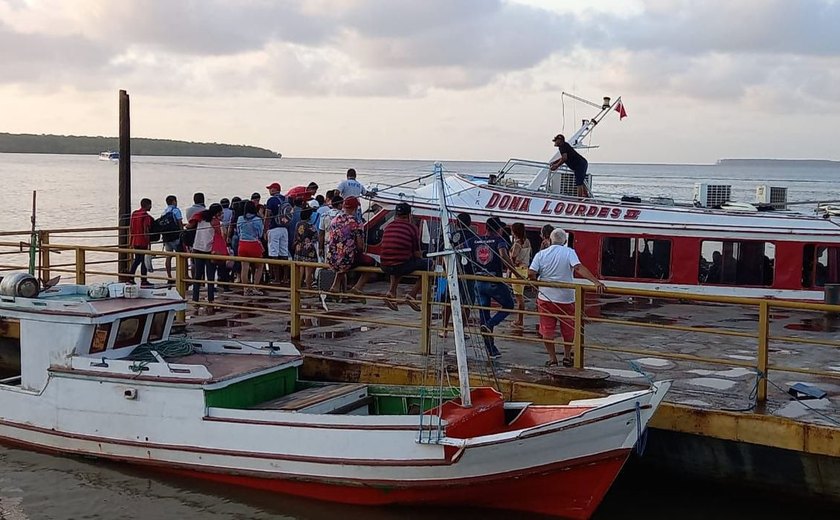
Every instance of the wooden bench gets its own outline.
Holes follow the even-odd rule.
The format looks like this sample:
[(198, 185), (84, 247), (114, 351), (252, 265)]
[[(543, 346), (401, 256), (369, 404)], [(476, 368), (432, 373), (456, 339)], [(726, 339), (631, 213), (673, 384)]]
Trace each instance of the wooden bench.
[(254, 409), (264, 409), (312, 413), (329, 413), (338, 414), (352, 411), (368, 404), (372, 401), (372, 397), (367, 396), (367, 384), (343, 383), (337, 383), (307, 388), (252, 407)]

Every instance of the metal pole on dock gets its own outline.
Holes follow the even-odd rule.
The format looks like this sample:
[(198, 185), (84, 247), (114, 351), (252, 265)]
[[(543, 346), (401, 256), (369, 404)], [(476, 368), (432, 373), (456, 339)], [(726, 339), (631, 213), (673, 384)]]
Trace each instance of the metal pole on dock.
[[(125, 90), (119, 90), (119, 169), (118, 192), (118, 214), (119, 236), (118, 243), (120, 248), (129, 248), (129, 234), (128, 227), (130, 223), (131, 203), (130, 143), (130, 111), (129, 96)], [(130, 266), (130, 259), (128, 253), (119, 253), (118, 273), (127, 273)]]

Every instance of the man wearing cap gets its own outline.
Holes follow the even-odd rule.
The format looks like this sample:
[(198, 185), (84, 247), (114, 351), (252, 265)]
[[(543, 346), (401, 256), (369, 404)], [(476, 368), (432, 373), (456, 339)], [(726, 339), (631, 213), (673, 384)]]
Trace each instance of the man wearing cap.
[(557, 134), (552, 141), (558, 149), (559, 156), (550, 163), (550, 171), (556, 171), (561, 165), (566, 164), (574, 173), (578, 197), (588, 197), (589, 195), (585, 182), (587, 174), (588, 164), (587, 160), (578, 153), (570, 144), (565, 141), (565, 137), (561, 134)]
[[(574, 340), (575, 290), (570, 288), (540, 287), (537, 302), (537, 306), (540, 313), (539, 328), (549, 359), (545, 366), (556, 366), (558, 362), (555, 350), (556, 325), (559, 318), (561, 334), (564, 341), (564, 357), (562, 363), (564, 367), (573, 367), (573, 361), (571, 348)], [(574, 249), (566, 246), (567, 236), (563, 229), (554, 229), (550, 235), (550, 246), (538, 252), (532, 261), (528, 271), (528, 279), (572, 283), (576, 274), (594, 283), (597, 293), (603, 292), (605, 286), (581, 263)]]
[[(498, 217), (491, 217), (485, 223), (485, 235), (471, 238), (466, 242), (470, 250), (475, 275), (501, 278), (505, 268), (515, 270), (508, 254), (509, 244), (502, 235), (505, 225)], [(496, 302), (503, 308), (491, 316), (490, 311), (486, 309), (479, 310), (481, 326), (481, 330), (486, 348), (491, 358), (497, 358), (502, 355), (496, 347), (492, 334), (495, 327), (503, 321), (514, 307), (514, 300), (509, 286), (502, 282), (476, 281), (475, 286), (475, 297), (477, 305), (483, 307), (490, 307), (492, 301)]]
[[(382, 238), (380, 260), (382, 271), (390, 277), (390, 285), (386, 298), (386, 305), (393, 310), (398, 310), (396, 299), (397, 288), (401, 278), (415, 271), (427, 271), (431, 269), (430, 261), (422, 257), (418, 228), (411, 221), (411, 206), (406, 203), (398, 203), (395, 208), (395, 219), (385, 227)], [(418, 278), (413, 288), (406, 293), (404, 302), (417, 311), (421, 310), (416, 300), (421, 287), (422, 278)]]
[(292, 200), (301, 199), (306, 203), (316, 195), (319, 188), (318, 184), (314, 182), (310, 182), (307, 186), (296, 186), (290, 189), (286, 194), (286, 199), (292, 203)]
[[(291, 213), (291, 207), (281, 193), (281, 185), (275, 182), (267, 186), (270, 196), (265, 207), (265, 217), (267, 221), (267, 246), (269, 258), (285, 260), (289, 259), (289, 228)], [(285, 283), (288, 279), (288, 267), (272, 264), (269, 269), (271, 278), (274, 282)]]

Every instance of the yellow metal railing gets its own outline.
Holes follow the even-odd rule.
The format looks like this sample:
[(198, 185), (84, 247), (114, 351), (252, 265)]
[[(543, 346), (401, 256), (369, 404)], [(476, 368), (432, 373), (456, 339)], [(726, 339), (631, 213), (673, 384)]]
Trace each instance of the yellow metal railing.
[[(751, 308), (757, 311), (756, 327), (751, 330), (734, 330), (718, 327), (650, 323), (586, 315), (587, 296), (595, 292), (587, 285), (544, 282), (465, 275), (465, 279), (545, 287), (573, 288), (576, 294), (574, 321), (575, 335), (572, 344), (575, 368), (584, 368), (586, 351), (590, 349), (630, 355), (652, 355), (665, 359), (752, 368), (757, 371), (758, 379), (756, 394), (759, 403), (767, 399), (767, 375), (770, 370), (839, 379), (840, 372), (814, 367), (790, 366), (772, 362), (771, 341), (828, 348), (840, 348), (840, 341), (820, 338), (812, 338), (771, 334), (772, 309), (781, 309), (825, 313), (840, 313), (840, 306), (812, 303), (738, 297), (731, 297), (608, 287), (605, 293), (609, 298), (616, 296), (695, 303), (711, 303)], [(317, 290), (301, 288), (298, 267), (327, 267), (322, 264), (268, 259), (261, 259), (260, 264), (288, 266), (291, 270), (291, 287), (215, 281), (215, 285), (235, 289), (253, 288), (288, 294), (289, 310), (230, 303), (212, 303), (213, 307), (226, 310), (288, 317), (291, 339), (299, 340), (308, 320), (315, 318), (329, 318), (336, 321), (354, 322), (419, 331), (419, 352), (425, 354), (430, 352), (432, 335), (449, 329), (434, 325), (432, 317), (434, 308), (442, 311), (449, 303), (433, 301), (432, 289), (441, 273), (416, 271), (422, 282), (419, 324), (361, 316), (343, 316), (305, 308), (301, 304), (301, 296), (320, 294)], [(190, 258), (219, 260), (220, 256), (117, 248), (108, 246), (51, 243), (49, 238), (63, 233), (41, 231), (39, 248), (42, 279), (57, 274), (71, 274), (76, 283), (83, 284), (96, 278), (112, 279), (126, 273), (117, 273), (118, 255), (141, 253), (175, 258), (173, 278), (149, 273), (148, 280), (172, 284), (180, 295), (188, 300), (187, 285), (208, 282), (189, 278), (188, 262)], [(634, 347), (631, 340), (619, 345), (599, 344), (586, 340), (586, 323), (623, 327), (637, 332), (651, 329), (676, 333), (701, 334), (712, 337), (754, 340), (755, 362), (744, 360), (647, 349)], [(526, 343), (546, 343), (542, 338), (495, 333), (494, 337)], [(22, 247), (20, 242), (0, 242), (0, 256)], [(109, 231), (116, 232), (118, 228), (75, 228), (62, 234)], [(510, 309), (511, 315), (540, 316), (538, 311), (522, 310)], [(254, 258), (228, 257), (223, 259), (254, 263)], [(472, 311), (497, 309), (475, 305), (464, 305)], [(365, 299), (384, 300), (383, 295), (365, 294)], [(378, 268), (357, 268), (362, 272), (382, 273)], [(51, 255), (62, 255), (62, 263), (51, 263)], [(205, 302), (189, 302), (196, 308), (211, 305)], [(336, 293), (339, 297), (358, 298), (355, 294)], [(16, 264), (1, 264), (0, 269), (13, 269)], [(563, 348), (563, 340), (553, 340), (555, 346)], [(185, 313), (180, 312), (177, 320), (185, 322)], [(14, 236), (8, 232), (0, 236)], [(22, 271), (28, 266), (19, 265)]]

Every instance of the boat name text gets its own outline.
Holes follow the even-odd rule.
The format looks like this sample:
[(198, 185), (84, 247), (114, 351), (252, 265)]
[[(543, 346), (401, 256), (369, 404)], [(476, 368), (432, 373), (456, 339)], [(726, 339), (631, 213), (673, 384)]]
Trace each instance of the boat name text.
[[(636, 209), (628, 209), (591, 204), (558, 202), (546, 199), (539, 213), (544, 214), (564, 215), (594, 218), (635, 220), (639, 218), (641, 211)], [(519, 212), (530, 212), (532, 198), (505, 194), (493, 193), (486, 205), (485, 209), (495, 209)]]

